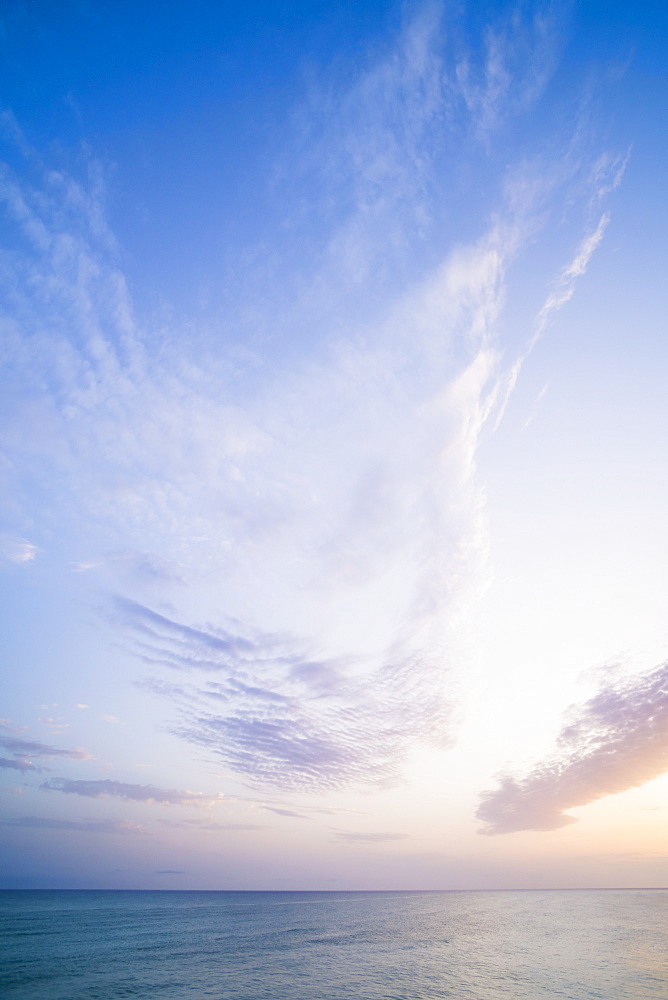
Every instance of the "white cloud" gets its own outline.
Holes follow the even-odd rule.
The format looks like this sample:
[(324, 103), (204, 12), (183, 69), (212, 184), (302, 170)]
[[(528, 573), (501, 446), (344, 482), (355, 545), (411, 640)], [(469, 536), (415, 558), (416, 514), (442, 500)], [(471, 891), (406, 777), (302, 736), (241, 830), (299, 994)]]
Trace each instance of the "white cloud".
[(477, 58), (465, 50), (457, 60), (455, 74), (456, 85), (471, 117), (473, 126), (479, 138), (485, 141), (509, 118), (522, 112), (537, 101), (555, 69), (558, 59), (559, 39), (558, 24), (565, 12), (552, 3), (537, 6), (526, 19), (515, 9), (486, 24), (484, 43)]
[(5, 534), (0, 534), (0, 558), (12, 563), (19, 565), (25, 565), (34, 562), (39, 551), (38, 546), (24, 539)]
[(569, 301), (573, 296), (577, 279), (584, 275), (590, 262), (592, 256), (600, 244), (610, 220), (610, 213), (604, 213), (600, 218), (596, 228), (585, 236), (571, 261), (563, 270), (554, 289), (547, 298), (537, 317), (536, 330), (532, 344), (543, 334), (553, 314)]
[(584, 236), (571, 260), (562, 270), (552, 290), (545, 300), (535, 319), (533, 334), (529, 339), (526, 347), (517, 357), (503, 375), (499, 378), (495, 411), (495, 430), (499, 426), (504, 414), (506, 405), (514, 390), (525, 362), (537, 343), (544, 334), (555, 314), (570, 301), (574, 294), (577, 282), (586, 272), (592, 257), (602, 241), (610, 219), (609, 211), (601, 216), (595, 229)]

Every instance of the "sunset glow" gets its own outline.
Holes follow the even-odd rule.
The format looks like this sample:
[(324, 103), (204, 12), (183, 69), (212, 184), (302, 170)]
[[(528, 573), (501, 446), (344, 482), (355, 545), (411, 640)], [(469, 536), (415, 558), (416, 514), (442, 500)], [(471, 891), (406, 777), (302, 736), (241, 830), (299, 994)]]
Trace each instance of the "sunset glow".
[(2, 515), (0, 549), (5, 677), (0, 727), (2, 887), (396, 889), (666, 886), (668, 877), (668, 533), (665, 235), (666, 12), (660, 4), (240, 3), (37, 3), (3, 5), (2, 204)]

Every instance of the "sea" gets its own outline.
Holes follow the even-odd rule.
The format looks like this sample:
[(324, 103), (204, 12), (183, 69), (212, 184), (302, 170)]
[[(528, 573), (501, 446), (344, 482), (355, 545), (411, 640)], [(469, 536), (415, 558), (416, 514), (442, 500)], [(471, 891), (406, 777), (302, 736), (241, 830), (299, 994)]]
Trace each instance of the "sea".
[(668, 890), (629, 890), (354, 892), (128, 891), (0, 891), (0, 996), (5, 1000), (118, 1000), (125, 998), (245, 1000), (470, 1000), (564, 1000), (668, 1000)]

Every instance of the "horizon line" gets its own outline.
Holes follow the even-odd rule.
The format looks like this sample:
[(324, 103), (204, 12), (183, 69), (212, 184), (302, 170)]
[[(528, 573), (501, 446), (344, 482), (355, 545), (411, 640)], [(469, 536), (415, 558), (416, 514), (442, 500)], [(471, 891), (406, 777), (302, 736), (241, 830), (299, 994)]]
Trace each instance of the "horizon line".
[(184, 892), (219, 893), (305, 893), (332, 894), (336, 893), (347, 894), (360, 893), (369, 894), (392, 893), (398, 894), (437, 893), (510, 892), (588, 892), (599, 891), (603, 892), (614, 891), (668, 891), (668, 885), (662, 886), (580, 886), (546, 887), (480, 888), (442, 888), (428, 889), (422, 888), (388, 889), (252, 889), (224, 888), (220, 889), (156, 888), (62, 887), (0, 887), (0, 892), (149, 892), (172, 893)]

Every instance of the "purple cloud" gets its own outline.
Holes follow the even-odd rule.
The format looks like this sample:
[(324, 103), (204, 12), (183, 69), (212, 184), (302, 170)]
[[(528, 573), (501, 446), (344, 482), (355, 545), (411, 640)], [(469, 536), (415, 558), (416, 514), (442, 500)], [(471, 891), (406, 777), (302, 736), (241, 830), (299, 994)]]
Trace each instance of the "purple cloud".
[[(418, 741), (444, 747), (452, 744), (452, 713), (443, 690), (443, 663), (429, 651), (414, 648), (412, 635), (395, 642), (373, 666), (350, 655), (345, 662), (315, 658), (307, 643), (297, 637), (242, 628), (238, 622), (228, 622), (226, 627), (184, 625), (134, 601), (117, 599), (116, 609), (137, 653), (146, 664), (169, 667), (188, 674), (216, 672), (216, 677), (165, 688), (164, 693), (182, 707), (182, 719), (173, 731), (188, 742), (211, 751), (230, 768), (253, 782), (287, 790), (324, 790), (364, 784), (388, 785), (398, 781), (409, 749)], [(160, 683), (151, 689), (162, 691)]]
[(477, 816), (485, 824), (480, 832), (491, 835), (526, 830), (553, 830), (577, 821), (564, 810), (583, 806), (602, 797), (638, 786), (668, 771), (668, 662), (656, 669), (617, 686), (607, 686), (583, 705), (571, 710), (571, 717), (558, 736), (554, 757), (536, 766), (522, 778), (500, 775), (498, 788), (482, 794)]
[(264, 806), (265, 809), (278, 815), (295, 818), (307, 819), (310, 818), (301, 813), (288, 809), (269, 806)]
[(63, 757), (71, 759), (90, 759), (91, 755), (81, 748), (72, 749), (55, 747), (38, 741), (19, 739), (0, 733), (0, 747), (14, 754), (15, 758), (46, 757)]
[(150, 785), (141, 785), (121, 782), (109, 779), (93, 780), (72, 780), (61, 778), (55, 778), (41, 784), (41, 789), (61, 792), (94, 798), (105, 796), (113, 796), (128, 800), (169, 805), (191, 805), (207, 807), (223, 800), (223, 794), (207, 795), (187, 790), (165, 789)]
[(32, 762), (28, 760), (17, 758), (13, 759), (0, 757), (0, 768), (12, 769), (22, 771), (31, 771), (38, 770)]
[(115, 600), (116, 615), (122, 623), (132, 629), (138, 641), (139, 652), (142, 638), (149, 648), (159, 646), (161, 656), (159, 661), (166, 665), (182, 669), (220, 670), (224, 666), (232, 665), (255, 653), (256, 643), (242, 635), (211, 626), (203, 627), (194, 627), (177, 622), (135, 601), (118, 596)]

